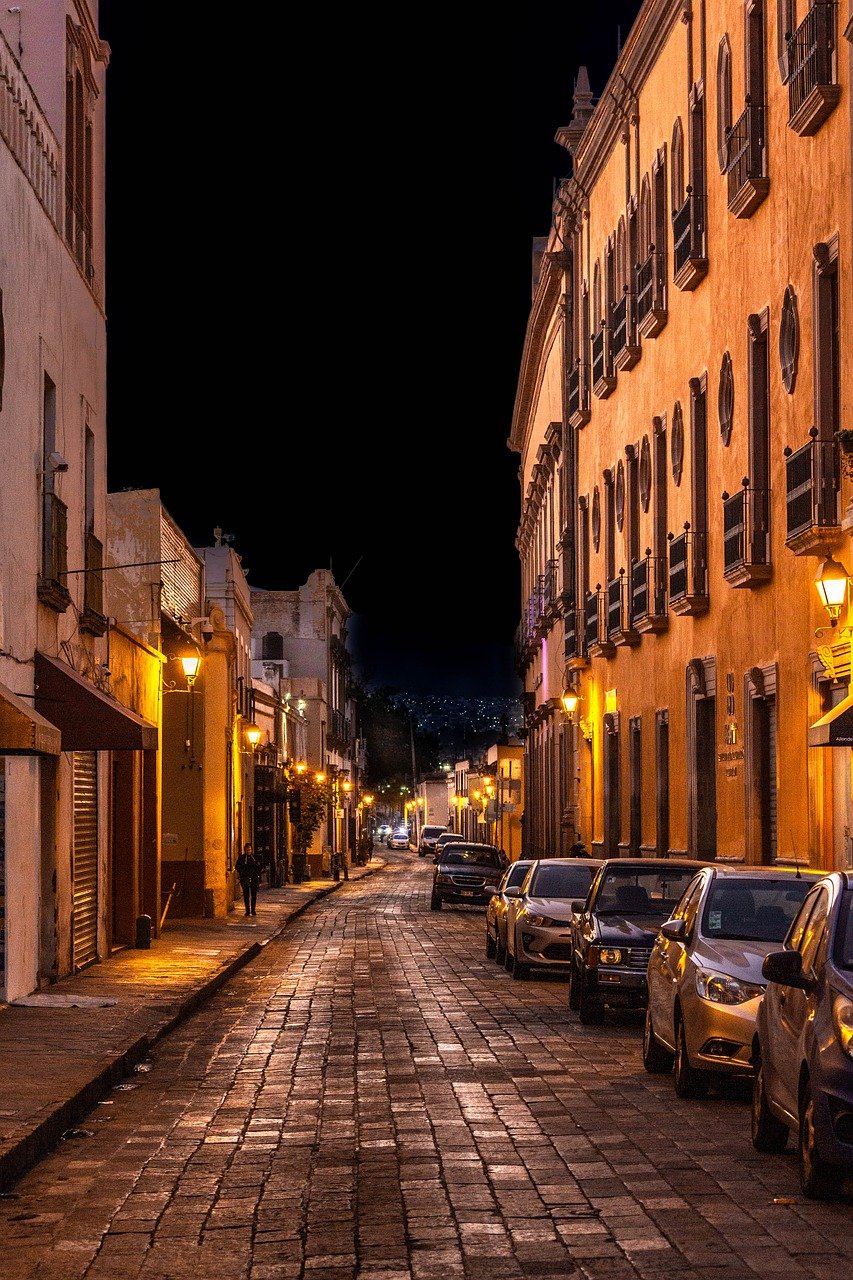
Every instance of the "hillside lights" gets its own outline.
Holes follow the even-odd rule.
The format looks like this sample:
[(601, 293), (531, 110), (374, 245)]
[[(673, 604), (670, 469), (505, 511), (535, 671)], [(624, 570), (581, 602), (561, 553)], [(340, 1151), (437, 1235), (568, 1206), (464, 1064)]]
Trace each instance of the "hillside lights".
[(815, 584), (822, 603), (830, 618), (831, 626), (836, 627), (842, 609), (850, 580), (850, 576), (844, 566), (828, 556), (820, 565), (815, 578)]

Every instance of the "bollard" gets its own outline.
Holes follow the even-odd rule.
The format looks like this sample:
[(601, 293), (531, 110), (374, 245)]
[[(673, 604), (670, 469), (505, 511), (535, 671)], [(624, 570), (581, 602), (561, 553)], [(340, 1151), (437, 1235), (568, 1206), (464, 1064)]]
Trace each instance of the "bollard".
[(142, 914), (136, 918), (136, 932), (135, 947), (138, 949), (150, 949), (152, 933), (151, 928), (152, 923), (150, 915)]

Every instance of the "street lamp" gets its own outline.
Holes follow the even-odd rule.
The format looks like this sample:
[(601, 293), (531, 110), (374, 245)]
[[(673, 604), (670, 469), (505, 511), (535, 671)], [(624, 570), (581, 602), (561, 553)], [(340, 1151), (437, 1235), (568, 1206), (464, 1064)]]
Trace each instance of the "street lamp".
[(245, 733), (247, 739), (253, 751), (259, 743), (262, 736), (262, 731), (256, 724), (251, 723), (246, 726)]
[(189, 688), (192, 689), (200, 668), (200, 654), (197, 652), (192, 652), (180, 657), (181, 665)]
[(844, 566), (828, 556), (820, 565), (815, 578), (815, 584), (822, 603), (830, 618), (831, 627), (836, 627), (842, 609), (850, 580), (850, 576)]

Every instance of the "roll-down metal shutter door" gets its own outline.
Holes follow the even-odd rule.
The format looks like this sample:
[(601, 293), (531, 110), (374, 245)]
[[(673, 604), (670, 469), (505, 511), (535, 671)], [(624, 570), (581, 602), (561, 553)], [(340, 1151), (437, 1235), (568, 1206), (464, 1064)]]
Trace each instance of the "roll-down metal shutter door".
[(770, 849), (771, 859), (778, 857), (777, 768), (777, 705), (775, 696), (768, 699), (768, 770), (769, 792), (768, 814), (770, 830)]
[(97, 960), (98, 869), (97, 778), (97, 752), (75, 752), (73, 769), (74, 783), (74, 839), (72, 872), (73, 878), (73, 944), (74, 968), (79, 969)]

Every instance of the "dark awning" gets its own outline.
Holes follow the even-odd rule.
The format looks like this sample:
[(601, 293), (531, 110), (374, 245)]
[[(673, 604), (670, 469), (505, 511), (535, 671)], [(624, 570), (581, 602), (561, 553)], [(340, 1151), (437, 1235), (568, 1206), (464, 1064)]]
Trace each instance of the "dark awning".
[(808, 729), (808, 746), (840, 746), (849, 747), (853, 746), (853, 693), (839, 703)]
[(158, 746), (158, 728), (100, 690), (66, 664), (38, 652), (35, 656), (35, 698), (37, 710), (61, 730), (62, 750), (155, 750)]
[(61, 749), (61, 736), (57, 727), (41, 715), (20, 696), (0, 684), (0, 755), (33, 754), (59, 755)]

